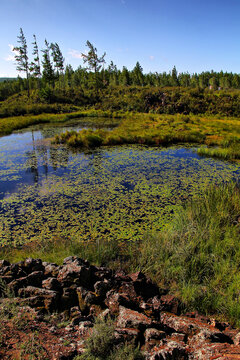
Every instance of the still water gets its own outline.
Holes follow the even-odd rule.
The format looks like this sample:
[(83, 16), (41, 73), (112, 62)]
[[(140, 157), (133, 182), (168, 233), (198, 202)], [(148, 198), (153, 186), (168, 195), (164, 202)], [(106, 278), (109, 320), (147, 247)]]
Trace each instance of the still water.
[[(189, 198), (201, 193), (205, 187), (213, 183), (220, 183), (238, 179), (240, 174), (240, 166), (212, 159), (199, 157), (192, 148), (176, 147), (163, 148), (139, 146), (124, 146), (102, 147), (92, 151), (73, 151), (64, 146), (51, 144), (51, 138), (67, 129), (79, 129), (97, 126), (88, 124), (81, 120), (58, 125), (47, 125), (37, 126), (0, 138), (0, 244), (21, 244), (31, 240), (52, 239), (62, 236), (80, 240), (115, 239), (122, 241), (140, 239), (146, 231), (159, 230), (169, 221), (178, 207)], [(100, 125), (110, 129), (110, 124), (106, 119), (106, 124)]]

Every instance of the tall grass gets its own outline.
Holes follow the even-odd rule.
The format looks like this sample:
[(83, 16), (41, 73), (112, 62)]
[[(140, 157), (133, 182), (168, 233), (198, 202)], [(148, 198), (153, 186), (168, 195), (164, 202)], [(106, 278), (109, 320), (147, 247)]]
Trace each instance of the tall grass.
[(224, 139), (219, 144), (221, 147), (208, 148), (204, 147), (199, 148), (197, 151), (198, 154), (203, 156), (207, 156), (220, 158), (226, 160), (236, 160), (240, 159), (240, 138), (236, 137), (229, 136)]
[(176, 214), (175, 218), (166, 230), (156, 235), (148, 236), (143, 240), (138, 261), (140, 267), (157, 280), (170, 287), (173, 292), (179, 295), (188, 308), (194, 308), (206, 313), (216, 312), (224, 315), (240, 326), (240, 314), (239, 291), (240, 275), (239, 271), (240, 257), (240, 189), (235, 183), (221, 186), (209, 188), (200, 199), (193, 201)]

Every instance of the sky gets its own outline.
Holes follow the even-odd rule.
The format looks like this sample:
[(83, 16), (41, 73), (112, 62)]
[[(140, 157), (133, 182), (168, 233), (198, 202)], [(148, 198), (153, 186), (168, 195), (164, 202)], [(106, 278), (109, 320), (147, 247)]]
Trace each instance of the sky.
[(124, 66), (131, 70), (138, 60), (146, 73), (151, 72), (170, 72), (175, 65), (179, 72), (199, 73), (203, 71), (224, 71), (240, 73), (240, 0), (0, 0), (0, 77), (17, 75), (13, 49), (17, 44), (17, 37), (22, 29), (27, 40), (29, 57), (31, 60), (33, 35), (36, 35), (39, 48), (43, 50), (45, 38), (50, 42), (57, 42), (65, 58), (65, 64), (71, 64), (75, 69), (84, 63), (80, 54), (87, 51), (86, 43), (87, 39), (96, 47), (99, 55), (106, 53), (106, 64), (112, 61), (120, 70)]

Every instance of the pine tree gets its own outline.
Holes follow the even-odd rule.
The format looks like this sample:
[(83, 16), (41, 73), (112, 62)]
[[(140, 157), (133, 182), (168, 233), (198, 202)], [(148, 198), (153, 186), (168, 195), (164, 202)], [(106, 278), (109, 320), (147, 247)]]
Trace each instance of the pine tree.
[(17, 42), (21, 45), (12, 49), (18, 53), (15, 56), (15, 60), (17, 64), (17, 68), (16, 66), (17, 71), (21, 72), (25, 72), (27, 81), (27, 86), (28, 96), (29, 98), (29, 66), (28, 55), (26, 38), (25, 37), (22, 28), (20, 28), (20, 36), (16, 37), (18, 38)]
[(42, 50), (43, 54), (42, 67), (43, 65), (43, 78), (47, 81), (49, 85), (53, 85), (54, 87), (54, 82), (55, 76), (51, 60), (50, 55), (50, 51), (51, 49), (49, 44), (45, 38), (45, 46), (46, 46), (44, 50)]
[(88, 69), (94, 72), (95, 76), (95, 86), (97, 92), (99, 87), (100, 87), (100, 83), (99, 72), (102, 68), (104, 63), (105, 63), (105, 59), (106, 53), (105, 53), (100, 57), (99, 58), (97, 54), (97, 50), (88, 40), (86, 44), (86, 45), (89, 49), (89, 50), (87, 55), (83, 53), (82, 54), (83, 59), (84, 63), (88, 62)]
[(137, 62), (132, 72), (133, 81), (134, 85), (143, 86), (144, 84), (144, 80), (143, 69), (138, 61)]
[(32, 44), (33, 46), (33, 54), (34, 58), (30, 65), (29, 69), (33, 76), (38, 78), (38, 84), (40, 88), (41, 67), (40, 64), (39, 52), (36, 37), (37, 36), (33, 35), (34, 41)]
[(59, 78), (59, 76), (63, 76), (64, 66), (64, 62), (65, 60), (60, 49), (59, 45), (56, 43), (51, 43), (50, 48), (51, 48), (51, 52), (52, 56), (56, 71), (57, 71), (57, 78)]

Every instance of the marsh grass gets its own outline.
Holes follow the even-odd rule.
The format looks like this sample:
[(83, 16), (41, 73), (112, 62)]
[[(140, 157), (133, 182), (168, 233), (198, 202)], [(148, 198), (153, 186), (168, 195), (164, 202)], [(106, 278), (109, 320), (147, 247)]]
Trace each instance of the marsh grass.
[(239, 286), (240, 277), (239, 273), (240, 247), (240, 191), (238, 186), (233, 184), (210, 187), (199, 200), (194, 200), (177, 213), (174, 219), (165, 231), (155, 235), (148, 236), (143, 240), (138, 261), (140, 266), (157, 281), (164, 281), (165, 285), (169, 286), (174, 293), (179, 295), (188, 308), (197, 309), (202, 312), (209, 313), (213, 312), (225, 315), (238, 325), (240, 324)]
[(213, 147), (200, 147), (197, 151), (198, 154), (202, 156), (207, 156), (219, 158), (225, 160), (239, 160), (240, 158), (240, 138), (231, 136), (229, 136), (220, 141), (214, 142), (210, 145), (219, 145), (221, 146)]
[(211, 144), (218, 145), (222, 147), (226, 146), (226, 142), (231, 135), (239, 143), (240, 135), (240, 121), (237, 119), (229, 119), (225, 121), (211, 117), (207, 118), (204, 117), (200, 118), (195, 116), (173, 115), (139, 114), (129, 113), (128, 116), (125, 116), (120, 123), (113, 131), (89, 130), (66, 132), (55, 138), (55, 143), (66, 143), (72, 147), (78, 147), (93, 148), (101, 145), (106, 146), (111, 145), (134, 144), (139, 144), (159, 146), (166, 145), (187, 143), (204, 144)]

